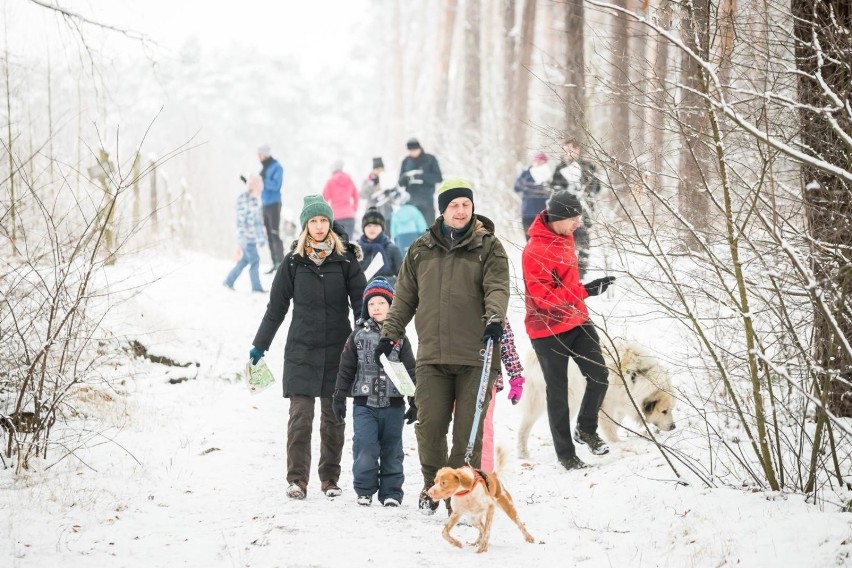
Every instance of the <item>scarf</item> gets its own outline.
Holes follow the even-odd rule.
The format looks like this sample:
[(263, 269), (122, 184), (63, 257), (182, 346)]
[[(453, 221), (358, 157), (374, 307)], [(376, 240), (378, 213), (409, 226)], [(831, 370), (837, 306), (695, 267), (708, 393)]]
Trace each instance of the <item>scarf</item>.
[(367, 267), (373, 259), (376, 253), (382, 253), (384, 262), (382, 268), (375, 274), (380, 275), (388, 274), (390, 269), (389, 262), (389, 256), (386, 252), (387, 246), (391, 241), (383, 231), (375, 240), (369, 240), (363, 235), (359, 238), (358, 243), (361, 247), (365, 257), (361, 263), (363, 267)]
[(334, 251), (334, 244), (331, 239), (327, 238), (323, 241), (319, 242), (308, 236), (305, 248), (305, 251), (309, 259), (318, 266), (322, 265), (325, 260)]

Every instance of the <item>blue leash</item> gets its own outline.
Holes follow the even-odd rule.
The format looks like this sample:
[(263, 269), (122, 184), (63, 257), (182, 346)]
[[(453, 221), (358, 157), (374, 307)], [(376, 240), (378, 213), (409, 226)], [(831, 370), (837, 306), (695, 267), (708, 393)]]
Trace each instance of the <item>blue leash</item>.
[(470, 460), (472, 456), (476, 437), (478, 430), (478, 424), (481, 416), (488, 385), (488, 381), (493, 354), (493, 339), (489, 337), (486, 343), (483, 356), (484, 361), (480, 379), (479, 390), (477, 396), (476, 409), (473, 421), (472, 429), (465, 455), (465, 463), (470, 467)]

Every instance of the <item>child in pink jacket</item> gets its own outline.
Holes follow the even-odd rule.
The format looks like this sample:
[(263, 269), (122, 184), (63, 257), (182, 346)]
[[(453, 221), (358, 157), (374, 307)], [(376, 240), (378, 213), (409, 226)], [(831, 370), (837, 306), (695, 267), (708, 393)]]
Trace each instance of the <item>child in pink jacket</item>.
[[(510, 389), (508, 395), (513, 404), (517, 404), (522, 395), (525, 380), (522, 375), (523, 371), (516, 348), (513, 334), (510, 324), (506, 320), (504, 330), (500, 340), (501, 350), (501, 361), (509, 376)], [(483, 425), (483, 435), (481, 469), (487, 473), (493, 471), (494, 463), (493, 422), (494, 410), (496, 403), (496, 393), (502, 391), (504, 387), (502, 372), (497, 375), (491, 399)]]

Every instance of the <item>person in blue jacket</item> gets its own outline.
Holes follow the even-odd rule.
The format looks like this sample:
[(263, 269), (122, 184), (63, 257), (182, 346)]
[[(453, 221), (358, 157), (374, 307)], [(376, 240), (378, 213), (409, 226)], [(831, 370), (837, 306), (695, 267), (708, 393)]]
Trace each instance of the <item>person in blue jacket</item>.
[(273, 265), (268, 274), (274, 273), (283, 260), (283, 243), (280, 237), (281, 191), (284, 172), (283, 168), (277, 160), (271, 156), (271, 150), (269, 145), (264, 144), (258, 148), (258, 158), (262, 165), (260, 175), (263, 181), (263, 189), (261, 195), (261, 200), (264, 225), (270, 249), (271, 258)]
[(551, 193), (547, 183), (549, 175), (537, 182), (532, 172), (545, 172), (544, 167), (548, 160), (548, 156), (540, 150), (533, 157), (532, 165), (524, 170), (518, 177), (515, 183), (514, 191), (521, 194), (521, 215), (524, 233), (528, 241), (529, 239), (527, 232), (538, 214), (546, 208), (546, 203)]

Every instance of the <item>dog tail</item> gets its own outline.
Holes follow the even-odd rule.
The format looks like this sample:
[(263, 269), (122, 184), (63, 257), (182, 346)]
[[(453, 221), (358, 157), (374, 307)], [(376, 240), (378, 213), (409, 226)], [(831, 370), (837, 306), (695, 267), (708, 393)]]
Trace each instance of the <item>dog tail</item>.
[(502, 446), (498, 446), (495, 451), (496, 455), (494, 473), (500, 474), (504, 471), (504, 467), (507, 461), (507, 454), (506, 450)]

